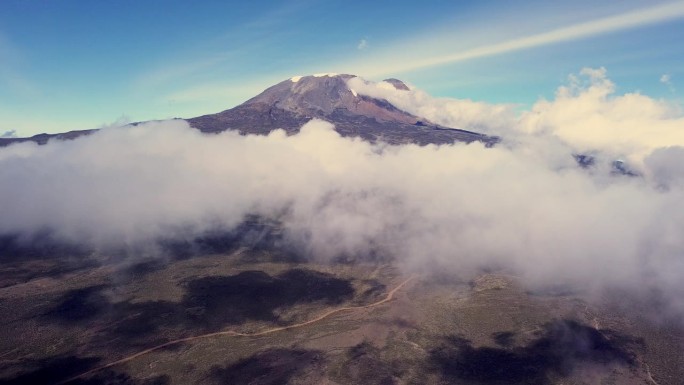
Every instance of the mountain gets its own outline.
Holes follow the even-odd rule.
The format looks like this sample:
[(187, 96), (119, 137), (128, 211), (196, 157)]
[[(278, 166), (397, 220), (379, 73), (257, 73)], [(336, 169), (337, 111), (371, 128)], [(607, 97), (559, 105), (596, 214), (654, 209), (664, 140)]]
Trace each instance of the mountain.
[[(188, 119), (190, 125), (204, 132), (218, 132), (230, 129), (237, 130), (245, 134), (264, 134), (278, 128), (294, 133), (305, 123), (314, 118), (325, 120), (334, 124), (337, 132), (344, 136), (359, 137), (371, 141), (382, 140), (391, 144), (414, 143), (423, 145), (432, 143), (436, 144), (480, 141), (490, 145), (497, 142), (498, 138), (468, 131), (444, 127), (430, 122), (423, 118), (412, 115), (397, 108), (385, 100), (377, 99), (355, 93), (347, 86), (347, 81), (355, 75), (332, 75), (326, 74), (291, 78), (269, 88), (257, 96), (234, 108), (219, 113)], [(398, 90), (409, 90), (404, 83), (396, 79), (386, 80)]]
[(31, 137), (23, 138), (17, 138), (13, 137), (9, 138), (0, 138), (0, 147), (7, 146), (14, 143), (18, 143), (22, 142), (31, 141), (41, 145), (46, 144), (50, 139), (67, 140), (75, 139), (81, 136), (90, 134), (97, 131), (97, 129), (91, 129), (87, 130), (76, 130), (63, 133), (54, 134), (50, 134), (44, 133), (38, 134)]
[[(494, 253), (509, 241), (481, 249), (479, 243), (519, 235), (521, 247), (547, 249), (544, 236), (530, 239), (524, 210), (516, 217), (504, 179), (483, 174), (494, 183), (472, 187), (473, 178), (427, 170), (446, 184), (423, 184), (423, 178), (404, 180), (398, 177), (415, 174), (415, 168), (369, 184), (357, 182), (365, 175), (383, 177), (376, 166), (360, 178), (338, 171), (303, 173), (291, 163), (269, 167), (283, 156), (257, 164), (283, 174), (283, 178), (261, 183), (269, 174), (258, 172), (235, 179), (224, 165), (204, 175), (168, 162), (166, 152), (146, 166), (129, 160), (120, 165), (87, 152), (86, 157), (105, 165), (81, 170), (77, 157), (45, 169), (9, 163), (0, 185), (3, 196), (1, 225), (18, 219), (19, 224), (0, 228), (0, 385), (309, 384), (559, 385), (563, 384), (680, 385), (684, 376), (684, 332), (675, 297), (653, 285), (659, 264), (647, 261), (645, 279), (612, 257), (589, 260), (577, 253), (544, 256), (541, 267), (521, 260), (531, 257), (511, 249), (510, 265)], [(460, 141), (494, 143), (497, 139), (472, 132), (445, 128), (396, 108), (386, 101), (359, 95), (346, 86), (351, 75), (292, 77), (233, 109), (188, 120), (193, 127), (208, 133), (231, 130), (262, 135), (280, 127), (291, 134), (313, 118), (331, 121), (342, 135), (393, 142), (438, 143)], [(68, 228), (74, 213), (83, 213), (87, 226), (123, 221), (124, 234), (96, 247), (88, 236), (69, 242), (61, 234), (80, 234)], [(143, 203), (157, 201), (171, 225), (149, 225), (134, 218), (155, 216)], [(557, 258), (565, 258), (558, 269), (569, 267), (567, 285), (544, 278)], [(129, 241), (127, 234), (157, 226), (161, 235), (145, 242)], [(232, 228), (221, 218), (241, 204), (250, 212)], [(556, 239), (558, 212), (550, 196), (539, 209), (551, 211), (551, 241)], [(74, 139), (93, 130), (5, 141), (31, 140), (42, 144), (51, 138)], [(577, 209), (577, 195), (563, 195), (559, 210)], [(602, 276), (585, 273), (596, 268), (621, 277), (617, 281), (597, 282)], [(500, 231), (498, 218), (523, 226), (520, 233)], [(586, 169), (599, 162), (590, 154), (576, 154), (577, 163)], [(239, 195), (252, 193), (270, 197), (245, 206)], [(414, 201), (394, 184), (421, 191)], [(544, 215), (531, 215), (532, 229), (544, 225)], [(34, 232), (10, 233), (3, 229), (21, 228), (33, 223)], [(479, 186), (501, 187), (491, 200)], [(221, 180), (216, 184), (194, 184), (205, 175)], [(397, 79), (386, 80), (402, 93), (409, 88)], [(631, 228), (608, 229), (619, 240)], [(614, 168), (624, 174), (631, 172), (622, 161), (615, 161)], [(12, 213), (14, 205), (28, 205), (22, 217)], [(287, 179), (303, 187), (295, 190), (277, 183)], [(459, 194), (465, 184), (482, 195)], [(304, 179), (299, 176), (324, 175), (323, 182)], [(586, 202), (605, 202), (603, 191)], [(242, 173), (245, 165), (221, 162)], [(335, 244), (326, 258), (324, 241)], [(108, 149), (115, 157), (127, 156), (116, 148)], [(195, 206), (192, 202), (210, 199), (209, 205)], [(40, 227), (41, 217), (57, 218)], [(179, 172), (179, 184), (166, 183)], [(489, 214), (503, 206), (503, 217)], [(433, 193), (441, 186), (448, 187), (443, 195)], [(540, 181), (522, 177), (517, 184)], [(412, 237), (414, 242), (401, 242), (400, 236)], [(148, 185), (135, 181), (151, 177)], [(319, 238), (319, 228), (330, 235)], [(177, 214), (193, 210), (191, 217)]]
[[(333, 123), (337, 131), (343, 136), (358, 137), (371, 141), (381, 140), (392, 144), (415, 143), (422, 145), (480, 141), (490, 146), (498, 142), (498, 138), (474, 132), (441, 126), (397, 108), (387, 101), (358, 94), (350, 89), (346, 82), (355, 75), (341, 75), (325, 74), (290, 78), (273, 86), (239, 106), (218, 113), (187, 119), (191, 126), (207, 133), (216, 133), (228, 130), (237, 130), (244, 134), (266, 134), (275, 129), (283, 129), (289, 133), (296, 133), (301, 126), (310, 120), (316, 118)], [(41, 134), (28, 138), (0, 138), (0, 146), (5, 146), (15, 142), (31, 141), (44, 145), (50, 138), (71, 139), (94, 132), (95, 130), (85, 130), (56, 134)], [(387, 79), (397, 90), (408, 91), (409, 89), (402, 81), (395, 79)]]

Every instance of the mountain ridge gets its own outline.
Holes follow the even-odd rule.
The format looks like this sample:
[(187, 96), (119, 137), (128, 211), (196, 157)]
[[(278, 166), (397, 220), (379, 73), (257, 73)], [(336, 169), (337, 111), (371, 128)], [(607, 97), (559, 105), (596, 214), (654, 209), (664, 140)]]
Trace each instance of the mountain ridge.
[[(499, 138), (470, 131), (442, 126), (402, 110), (385, 100), (359, 94), (349, 88), (346, 81), (357, 76), (346, 74), (318, 74), (290, 78), (272, 86), (238, 106), (216, 113), (185, 119), (190, 126), (206, 133), (217, 133), (228, 130), (235, 130), (243, 134), (265, 135), (276, 129), (283, 129), (289, 134), (294, 134), (306, 123), (313, 119), (321, 119), (333, 124), (337, 132), (346, 137), (359, 137), (372, 142), (381, 141), (393, 144), (415, 143), (421, 145), (479, 141), (490, 147), (498, 142)], [(31, 141), (43, 145), (51, 139), (73, 139), (98, 131), (93, 129), (53, 134), (41, 134), (26, 138), (0, 138), (0, 147), (19, 142)], [(393, 78), (384, 80), (400, 91), (409, 91), (408, 87), (401, 81)], [(144, 122), (131, 123), (135, 126)]]

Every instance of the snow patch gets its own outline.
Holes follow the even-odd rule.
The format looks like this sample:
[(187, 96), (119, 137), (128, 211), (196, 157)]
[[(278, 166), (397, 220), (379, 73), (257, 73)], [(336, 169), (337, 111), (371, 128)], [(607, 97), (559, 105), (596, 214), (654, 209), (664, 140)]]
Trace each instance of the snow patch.
[(358, 96), (357, 92), (353, 89), (350, 88), (350, 90), (353, 95), (353, 96), (357, 97)]
[[(334, 77), (340, 75), (336, 73), (319, 73), (317, 74), (313, 74), (314, 77)], [(295, 76), (290, 78), (290, 80), (294, 83), (295, 83), (302, 79), (305, 76)]]

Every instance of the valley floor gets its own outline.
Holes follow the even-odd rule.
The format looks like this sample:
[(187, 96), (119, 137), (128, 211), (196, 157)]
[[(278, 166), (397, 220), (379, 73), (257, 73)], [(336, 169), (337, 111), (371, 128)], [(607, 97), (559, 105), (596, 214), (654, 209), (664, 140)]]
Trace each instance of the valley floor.
[(516, 277), (493, 272), (466, 277), (428, 275), (406, 276), (389, 262), (342, 262), (330, 264), (306, 262), (268, 251), (239, 248), (230, 252), (116, 263), (91, 255), (92, 263), (74, 265), (73, 269), (48, 259), (32, 258), (5, 262), (0, 269), (0, 384), (137, 384), (144, 385), (189, 384), (655, 384), (680, 384), (684, 374), (684, 331), (676, 324), (655, 323), (638, 311), (629, 314), (607, 303), (588, 303), (574, 293), (536, 293), (527, 291)]

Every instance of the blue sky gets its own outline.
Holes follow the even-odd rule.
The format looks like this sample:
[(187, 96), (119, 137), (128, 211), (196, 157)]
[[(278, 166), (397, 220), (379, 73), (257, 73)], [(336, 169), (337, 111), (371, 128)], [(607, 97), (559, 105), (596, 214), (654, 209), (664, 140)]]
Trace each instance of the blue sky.
[(618, 92), (641, 92), (657, 98), (680, 100), (678, 88), (684, 88), (684, 1), (604, 1), (598, 5), (586, 0), (562, 1), (386, 1), (366, 2), (301, 0), (284, 2), (260, 0), (247, 2), (203, 1), (200, 5), (185, 1), (47, 1), (3, 0), (0, 4), (0, 133), (13, 130), (20, 136), (98, 127), (123, 117), (134, 121), (194, 116), (221, 111), (238, 104), (271, 85), (294, 75), (324, 72), (353, 73), (376, 81), (390, 76), (403, 79), (433, 95), (528, 106), (540, 97), (552, 98), (555, 89), (583, 67), (607, 67), (609, 77), (618, 84)]

